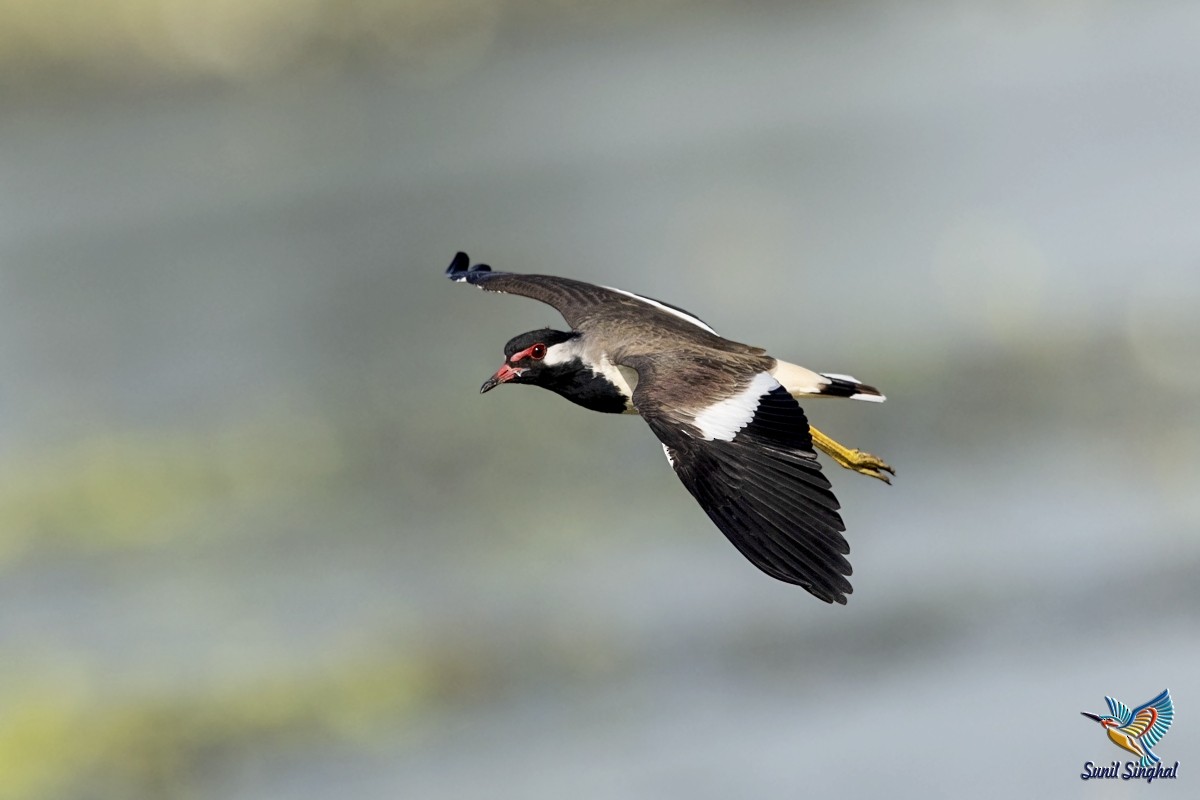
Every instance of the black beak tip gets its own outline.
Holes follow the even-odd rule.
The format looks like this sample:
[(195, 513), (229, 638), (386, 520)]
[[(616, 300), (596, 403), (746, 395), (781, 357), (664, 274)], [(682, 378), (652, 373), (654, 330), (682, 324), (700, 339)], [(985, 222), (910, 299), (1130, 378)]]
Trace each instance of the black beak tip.
[(483, 383), (480, 389), (480, 394), (484, 394), (496, 387), (500, 383), (493, 378), (489, 378), (488, 380)]
[(1079, 712), (1084, 716), (1094, 721), (1100, 722), (1100, 718), (1098, 715), (1087, 712)]

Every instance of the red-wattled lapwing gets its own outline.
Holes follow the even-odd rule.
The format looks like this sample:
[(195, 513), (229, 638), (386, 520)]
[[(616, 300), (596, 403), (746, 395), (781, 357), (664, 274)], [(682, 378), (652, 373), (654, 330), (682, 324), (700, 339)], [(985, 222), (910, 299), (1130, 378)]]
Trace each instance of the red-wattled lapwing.
[(449, 278), (489, 291), (530, 297), (553, 306), (573, 329), (569, 333), (543, 328), (516, 336), (505, 345), (505, 363), (480, 387), (483, 393), (505, 382), (539, 385), (593, 411), (640, 414), (654, 432), (676, 474), (712, 520), (742, 554), (769, 576), (800, 586), (824, 601), (845, 604), (852, 587), (846, 577), (852, 574), (839, 505), (817, 461), (814, 445), (845, 467), (888, 482), (892, 468), (875, 456), (842, 446), (810, 426), (796, 398), (815, 396), (845, 397), (882, 402), (882, 393), (846, 375), (820, 373), (768, 356), (765, 350), (722, 338), (704, 322), (680, 308), (628, 292), (558, 277), (494, 272), (486, 265), (469, 266), (468, 255), (459, 251), (446, 273)]

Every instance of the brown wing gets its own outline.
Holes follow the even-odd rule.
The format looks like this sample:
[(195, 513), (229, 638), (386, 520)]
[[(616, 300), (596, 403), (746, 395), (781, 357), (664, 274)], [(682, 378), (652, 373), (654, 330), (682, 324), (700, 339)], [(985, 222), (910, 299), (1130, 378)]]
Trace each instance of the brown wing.
[(566, 278), (542, 275), (508, 273), (494, 271), (486, 264), (469, 265), (469, 256), (459, 251), (446, 271), (447, 277), (456, 282), (466, 282), (486, 291), (525, 296), (545, 303), (555, 308), (574, 329), (582, 329), (620, 317), (625, 324), (641, 322), (642, 326), (674, 331), (685, 336), (703, 339), (717, 336), (711, 327), (689, 312), (667, 303), (620, 290)]
[[(719, 382), (726, 390), (723, 396), (710, 397), (709, 406), (682, 410), (687, 406), (671, 396), (694, 382), (685, 363), (676, 362), (669, 371), (642, 360), (633, 401), (661, 443), (678, 477), (711, 519), (737, 549), (758, 568), (781, 581), (796, 584), (822, 600), (844, 604), (852, 589), (847, 577), (852, 574), (838, 502), (817, 461), (804, 412), (788, 392), (763, 371), (745, 378), (729, 390), (729, 380)], [(712, 368), (698, 365), (697, 381), (711, 386)]]

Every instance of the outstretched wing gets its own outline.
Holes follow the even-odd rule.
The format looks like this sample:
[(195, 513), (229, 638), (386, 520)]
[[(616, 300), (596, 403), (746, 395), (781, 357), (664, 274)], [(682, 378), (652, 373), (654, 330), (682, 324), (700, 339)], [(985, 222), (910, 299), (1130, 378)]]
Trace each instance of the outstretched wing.
[(807, 418), (793, 397), (765, 371), (739, 380), (727, 377), (728, 391), (706, 406), (690, 408), (680, 397), (681, 387), (714, 384), (714, 378), (700, 365), (675, 364), (669, 375), (645, 362), (636, 365), (640, 378), (632, 399), (661, 443), (678, 477), (712, 520), (736, 548), (758, 568), (781, 581), (799, 585), (821, 600), (845, 604), (852, 587), (846, 577), (852, 574), (837, 501), (813, 451)]
[(1105, 699), (1110, 709), (1111, 714), (1116, 720), (1119, 727), (1124, 727), (1130, 724), (1133, 718), (1133, 714), (1129, 707), (1112, 697), (1106, 696)]
[(1159, 695), (1136, 709), (1132, 713), (1132, 721), (1124, 728), (1125, 732), (1140, 739), (1146, 747), (1153, 747), (1169, 729), (1173, 720), (1173, 704), (1168, 690), (1164, 689)]
[(715, 336), (713, 329), (690, 312), (663, 302), (621, 290), (553, 276), (509, 273), (492, 271), (486, 263), (470, 266), (467, 254), (459, 251), (446, 271), (447, 277), (456, 282), (466, 282), (486, 291), (525, 296), (545, 303), (555, 308), (573, 328), (578, 328), (592, 319), (611, 315), (624, 308), (626, 314), (631, 309), (668, 327), (686, 323), (683, 329), (695, 333), (697, 328)]

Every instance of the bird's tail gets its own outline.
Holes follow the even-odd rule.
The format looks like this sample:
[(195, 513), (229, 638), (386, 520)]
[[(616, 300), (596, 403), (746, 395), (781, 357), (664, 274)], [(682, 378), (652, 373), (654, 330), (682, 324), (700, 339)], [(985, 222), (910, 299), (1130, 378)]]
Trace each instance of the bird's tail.
[(886, 398), (878, 389), (860, 382), (852, 376), (834, 373), (817, 373), (803, 367), (778, 359), (775, 366), (771, 371), (772, 376), (795, 397), (839, 397), (877, 402), (883, 402)]
[(1143, 767), (1149, 767), (1160, 762), (1161, 758), (1154, 753), (1147, 747), (1143, 744), (1143, 754), (1140, 760), (1140, 765)]
[(877, 402), (883, 402), (886, 398), (877, 388), (860, 382), (852, 376), (833, 373), (822, 373), (820, 376), (830, 381), (821, 388), (819, 395), (839, 397)]

